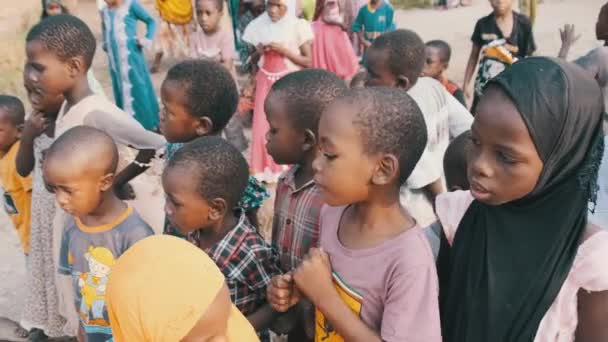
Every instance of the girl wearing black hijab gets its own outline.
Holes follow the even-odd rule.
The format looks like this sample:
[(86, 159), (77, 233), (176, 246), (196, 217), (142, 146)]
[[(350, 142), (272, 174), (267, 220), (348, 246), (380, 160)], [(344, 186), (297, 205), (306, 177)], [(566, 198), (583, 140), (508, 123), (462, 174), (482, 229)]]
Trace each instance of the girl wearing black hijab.
[(597, 173), (603, 150), (601, 123), (603, 100), (597, 83), (576, 65), (554, 59), (533, 57), (516, 63), (489, 83), (478, 105), (467, 152), (469, 191), (445, 194), (437, 199), (437, 213), (443, 229), (442, 244), (439, 257), (440, 297), (442, 331), (444, 342), (591, 342), (608, 341), (608, 267), (604, 266), (608, 258), (608, 233), (587, 223), (588, 204), (595, 200)]

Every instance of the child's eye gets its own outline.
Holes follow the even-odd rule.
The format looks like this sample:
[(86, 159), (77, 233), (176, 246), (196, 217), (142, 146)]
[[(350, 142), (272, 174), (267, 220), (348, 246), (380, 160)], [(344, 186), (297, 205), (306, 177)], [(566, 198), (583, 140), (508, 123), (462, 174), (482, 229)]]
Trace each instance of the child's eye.
[(337, 156), (336, 155), (332, 155), (327, 153), (323, 153), (323, 154), (325, 157), (326, 158), (331, 161), (332, 160), (336, 159)]
[(498, 152), (498, 157), (499, 161), (500, 161), (507, 164), (514, 164), (516, 161), (510, 156), (502, 152)]
[(474, 146), (478, 146), (480, 145), (480, 141), (476, 138), (471, 135), (470, 134), (469, 139)]

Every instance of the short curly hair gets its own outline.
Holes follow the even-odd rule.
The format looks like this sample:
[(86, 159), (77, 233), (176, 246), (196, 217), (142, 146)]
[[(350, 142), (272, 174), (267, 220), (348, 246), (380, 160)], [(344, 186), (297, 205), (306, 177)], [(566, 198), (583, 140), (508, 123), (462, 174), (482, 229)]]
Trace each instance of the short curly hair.
[(26, 42), (39, 41), (49, 50), (53, 52), (60, 60), (65, 61), (71, 58), (83, 57), (87, 71), (92, 64), (96, 48), (96, 40), (90, 28), (80, 19), (74, 16), (66, 14), (47, 17), (31, 28), (26, 37)]
[(0, 95), (0, 107), (5, 109), (12, 123), (16, 126), (22, 125), (24, 123), (25, 113), (24, 105), (20, 99), (14, 96), (8, 95)]
[(388, 153), (396, 156), (399, 162), (399, 185), (403, 184), (411, 174), (419, 160), (427, 144), (427, 129), (421, 110), (413, 99), (405, 92), (398, 89), (383, 87), (371, 87), (373, 88), (354, 89), (350, 90), (336, 102), (337, 106), (343, 104), (355, 111), (355, 119), (353, 123), (358, 130), (362, 138), (363, 145), (367, 153)]
[(425, 65), (425, 44), (416, 32), (409, 30), (401, 29), (386, 33), (378, 37), (373, 43), (371, 48), (377, 50), (388, 52), (388, 66), (394, 75), (404, 75), (408, 77), (413, 84), (419, 77)]
[(308, 69), (291, 73), (285, 76), (274, 83), (269, 94), (278, 94), (284, 101), (293, 127), (297, 129), (309, 129), (316, 133), (317, 131), (319, 120), (324, 109), (333, 101), (347, 90), (346, 83), (336, 75), (327, 71), (319, 69)]
[(224, 66), (217, 62), (208, 60), (187, 60), (177, 64), (170, 69), (166, 77), (165, 82), (171, 81), (180, 83), (183, 86), (187, 101), (187, 110), (190, 115), (194, 117), (207, 117), (213, 122), (213, 127), (212, 134), (218, 133), (224, 129), (236, 111), (239, 98), (237, 87), (235, 81), (230, 73)]
[(248, 164), (240, 152), (231, 144), (222, 138), (210, 136), (204, 136), (184, 145), (168, 162), (165, 173), (173, 168), (182, 167), (191, 171), (189, 178), (195, 182), (196, 191), (206, 200), (221, 198), (225, 200), (230, 207), (236, 207), (244, 193), (249, 177)]
[(442, 40), (431, 40), (425, 44), (427, 48), (428, 47), (434, 48), (438, 49), (439, 53), (440, 61), (445, 64), (449, 63), (451, 58), (451, 54), (452, 54), (450, 45), (446, 42)]

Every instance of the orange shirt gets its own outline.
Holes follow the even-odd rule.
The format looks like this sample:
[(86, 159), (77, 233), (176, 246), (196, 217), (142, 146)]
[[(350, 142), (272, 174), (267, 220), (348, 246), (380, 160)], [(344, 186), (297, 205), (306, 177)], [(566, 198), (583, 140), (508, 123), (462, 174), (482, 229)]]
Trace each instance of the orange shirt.
[(29, 253), (30, 220), (31, 218), (31, 202), (32, 180), (31, 174), (27, 177), (22, 177), (17, 173), (16, 166), (16, 156), (21, 142), (16, 142), (0, 160), (0, 181), (3, 189), (2, 194), (3, 198), (4, 208), (7, 213), (12, 220), (15, 228), (20, 239), (25, 254)]

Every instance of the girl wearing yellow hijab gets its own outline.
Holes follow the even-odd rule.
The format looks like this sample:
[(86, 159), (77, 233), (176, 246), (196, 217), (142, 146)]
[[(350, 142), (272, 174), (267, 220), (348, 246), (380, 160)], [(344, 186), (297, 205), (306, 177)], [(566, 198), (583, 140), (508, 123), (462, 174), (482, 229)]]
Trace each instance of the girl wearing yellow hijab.
[(260, 342), (255, 331), (245, 318), (231, 303), (228, 290), (224, 282), (224, 277), (213, 261), (202, 251), (190, 243), (178, 238), (164, 235), (151, 237), (140, 241), (123, 254), (113, 268), (107, 287), (107, 304), (114, 340), (118, 342), (192, 342)]

